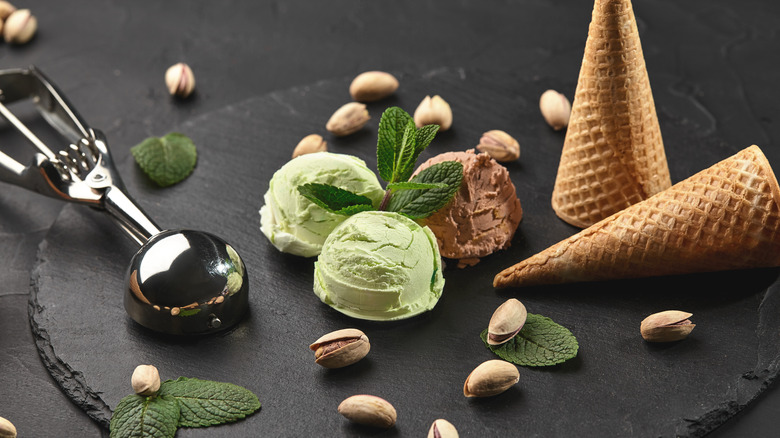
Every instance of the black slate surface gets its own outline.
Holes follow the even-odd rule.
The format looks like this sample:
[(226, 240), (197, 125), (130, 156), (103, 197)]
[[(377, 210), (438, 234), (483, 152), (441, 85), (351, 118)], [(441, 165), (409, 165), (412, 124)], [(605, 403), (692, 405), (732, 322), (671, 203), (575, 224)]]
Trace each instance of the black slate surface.
[[(321, 82), (255, 98), (191, 120), (180, 127), (198, 143), (200, 156), (195, 173), (185, 182), (165, 190), (153, 187), (130, 160), (121, 169), (132, 194), (163, 226), (205, 229), (226, 238), (242, 255), (250, 272), (251, 316), (237, 328), (223, 335), (192, 339), (165, 338), (140, 328), (125, 316), (120, 303), (124, 269), (135, 248), (107, 219), (85, 208), (66, 206), (41, 246), (30, 309), (35, 338), (50, 371), (65, 390), (91, 416), (104, 425), (120, 398), (129, 392), (129, 376), (137, 363), (155, 363), (165, 379), (186, 376), (234, 382), (255, 391), (264, 405), (259, 413), (237, 424), (204, 430), (181, 430), (180, 436), (300, 436), (311, 434), (350, 436), (421, 436), (436, 417), (448, 418), (466, 436), (551, 435), (699, 436), (721, 424), (765, 388), (778, 370), (778, 270), (774, 269), (615, 282), (496, 291), (490, 286), (497, 271), (577, 231), (556, 218), (548, 204), (564, 134), (549, 130), (538, 113), (537, 100), (542, 91), (553, 86), (571, 96), (575, 83), (480, 70), (438, 69), (422, 75), (399, 74), (403, 86), (394, 98), (368, 106), (374, 118), (365, 130), (345, 139), (328, 138), (330, 151), (355, 154), (375, 166), (375, 130), (380, 112), (391, 104), (412, 111), (424, 94), (440, 94), (452, 104), (455, 120), (453, 130), (440, 134), (421, 160), (440, 152), (471, 148), (485, 129), (505, 129), (521, 142), (521, 160), (508, 165), (526, 214), (510, 249), (489, 257), (472, 269), (447, 269), (444, 296), (432, 313), (398, 323), (372, 323), (350, 319), (321, 304), (311, 291), (312, 261), (278, 253), (259, 232), (258, 209), (272, 173), (287, 161), (296, 141), (310, 132), (319, 132), (332, 111), (348, 100), (346, 79)], [(462, 397), (462, 381), (478, 363), (493, 358), (478, 338), (494, 308), (509, 297), (519, 297), (531, 312), (543, 314), (568, 327), (579, 338), (580, 355), (563, 365), (542, 369), (521, 368), (520, 384), (492, 400), (470, 400)], [(701, 129), (702, 111), (660, 85), (655, 93), (673, 180), (678, 181), (748, 145), (725, 145), (712, 129)], [(308, 344), (325, 332), (351, 326), (363, 329), (372, 341), (372, 351), (364, 361), (345, 369), (328, 371), (315, 366)], [(358, 392), (383, 396), (397, 407), (399, 418), (396, 428), (379, 432), (350, 425), (335, 412), (339, 401)], [(691, 311), (698, 326), (687, 341), (661, 346), (645, 344), (638, 335), (638, 324), (645, 315), (672, 307)]]

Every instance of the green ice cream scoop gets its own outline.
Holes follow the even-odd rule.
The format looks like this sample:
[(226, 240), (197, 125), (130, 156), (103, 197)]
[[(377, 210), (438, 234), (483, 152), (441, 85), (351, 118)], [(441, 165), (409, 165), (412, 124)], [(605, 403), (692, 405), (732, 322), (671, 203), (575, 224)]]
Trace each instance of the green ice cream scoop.
[(436, 239), (431, 230), (397, 213), (378, 211), (367, 211), (351, 216), (332, 231), (325, 242), (315, 266), (314, 291), (323, 302), (351, 317), (370, 320), (392, 320), (408, 318), (432, 309), (440, 298), (444, 284), (440, 255)]
[(300, 256), (311, 257), (318, 255), (326, 238), (335, 227), (348, 217), (331, 213), (313, 203), (298, 192), (297, 187), (309, 183), (329, 184), (370, 198), (376, 208), (382, 199), (384, 192), (376, 176), (366, 165), (364, 161), (354, 156), (321, 152), (300, 156), (288, 162), (273, 175), (264, 198), (265, 205), (260, 210), (262, 232), (278, 250)]

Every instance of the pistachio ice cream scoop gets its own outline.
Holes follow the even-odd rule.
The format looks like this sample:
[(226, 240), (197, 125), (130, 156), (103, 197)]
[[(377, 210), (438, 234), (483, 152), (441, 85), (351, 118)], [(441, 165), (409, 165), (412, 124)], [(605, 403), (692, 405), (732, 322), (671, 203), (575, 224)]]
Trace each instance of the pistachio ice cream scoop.
[(370, 198), (376, 208), (385, 194), (375, 174), (368, 168), (363, 160), (349, 155), (320, 152), (300, 156), (288, 162), (275, 173), (264, 196), (265, 205), (260, 210), (262, 232), (279, 251), (306, 257), (317, 256), (330, 232), (348, 217), (329, 212), (313, 203), (298, 192), (298, 186), (310, 183), (329, 184)]
[(327, 238), (315, 266), (314, 281), (314, 292), (325, 303), (342, 313), (355, 318), (371, 320), (392, 320), (408, 318), (432, 309), (440, 298), (444, 284), (440, 255), (436, 239), (431, 230), (397, 213), (378, 211), (367, 211), (351, 216), (335, 228)]

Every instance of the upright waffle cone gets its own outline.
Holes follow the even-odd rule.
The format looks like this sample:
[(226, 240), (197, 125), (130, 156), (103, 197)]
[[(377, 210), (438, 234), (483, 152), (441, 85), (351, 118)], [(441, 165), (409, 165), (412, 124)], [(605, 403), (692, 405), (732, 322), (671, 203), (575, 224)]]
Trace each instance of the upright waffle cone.
[(671, 186), (671, 182), (653, 98), (635, 18), (630, 0), (596, 0), (567, 132), (552, 198), (552, 206), (558, 216), (572, 225), (584, 228)]
[(780, 266), (780, 186), (766, 158), (757, 146), (752, 146), (646, 200), (634, 205), (527, 259), (499, 273), (494, 280), (495, 288), (505, 287), (643, 277), (749, 268)]

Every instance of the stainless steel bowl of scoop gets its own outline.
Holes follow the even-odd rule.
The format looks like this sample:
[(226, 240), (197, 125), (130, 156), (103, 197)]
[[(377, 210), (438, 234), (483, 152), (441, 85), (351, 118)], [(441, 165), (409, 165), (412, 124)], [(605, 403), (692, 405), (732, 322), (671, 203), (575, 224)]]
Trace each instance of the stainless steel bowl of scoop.
[[(246, 268), (236, 250), (222, 239), (207, 232), (182, 229), (161, 230), (128, 195), (114, 164), (103, 133), (88, 126), (56, 87), (35, 66), (25, 69), (0, 70), (0, 115), (37, 150), (30, 164), (25, 166), (0, 150), (0, 181), (17, 185), (47, 196), (92, 207), (105, 213), (142, 247), (132, 258), (125, 277), (124, 306), (129, 316), (141, 325), (155, 331), (175, 335), (194, 335), (211, 333), (231, 328), (243, 318), (248, 308), (248, 278)], [(64, 137), (63, 147), (54, 153), (8, 109), (7, 104), (32, 99), (42, 117)]]

